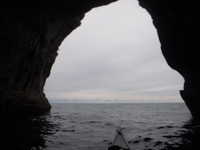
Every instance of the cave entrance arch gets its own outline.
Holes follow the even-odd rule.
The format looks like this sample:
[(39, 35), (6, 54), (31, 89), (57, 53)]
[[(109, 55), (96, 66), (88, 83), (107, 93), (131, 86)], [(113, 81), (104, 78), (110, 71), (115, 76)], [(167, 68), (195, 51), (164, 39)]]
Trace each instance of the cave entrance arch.
[[(140, 99), (146, 100), (147, 98), (151, 99), (153, 97), (159, 102), (158, 97), (165, 101), (173, 101), (178, 99), (178, 92), (183, 84), (183, 79), (169, 68), (161, 53), (159, 40), (155, 29), (152, 23), (152, 19), (148, 13), (138, 5), (136, 0), (122, 0), (104, 7), (96, 8), (88, 13), (82, 21), (82, 25), (67, 37), (60, 47), (59, 55), (55, 64), (51, 75), (47, 82), (46, 89), (47, 96), (51, 99), (78, 99), (85, 96), (85, 99), (91, 99), (99, 98), (116, 100), (121, 94), (121, 99)], [(69, 83), (64, 85), (63, 82)], [(111, 82), (111, 80), (115, 80), (115, 82)], [(110, 72), (108, 74), (104, 72)]]

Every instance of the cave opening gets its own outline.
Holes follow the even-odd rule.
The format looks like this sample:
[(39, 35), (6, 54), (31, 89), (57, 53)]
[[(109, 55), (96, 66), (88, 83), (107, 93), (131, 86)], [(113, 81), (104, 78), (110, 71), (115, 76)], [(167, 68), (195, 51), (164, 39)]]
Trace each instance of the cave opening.
[(182, 102), (179, 93), (183, 85), (183, 78), (175, 71), (168, 66), (164, 58), (160, 49), (160, 42), (151, 18), (147, 11), (140, 7), (137, 0), (122, 0), (107, 6), (96, 8), (86, 14), (81, 26), (71, 33), (64, 41), (60, 47), (59, 54), (53, 67), (51, 73), (51, 75), (47, 81), (45, 88), (45, 92), (50, 102), (134, 102)]

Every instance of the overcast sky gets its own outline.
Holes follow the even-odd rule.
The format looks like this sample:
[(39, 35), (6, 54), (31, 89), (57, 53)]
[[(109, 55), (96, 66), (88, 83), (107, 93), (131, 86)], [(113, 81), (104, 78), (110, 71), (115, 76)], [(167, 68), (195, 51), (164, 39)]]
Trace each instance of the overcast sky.
[(59, 54), (51, 72), (51, 75), (47, 81), (45, 88), (45, 92), (51, 101), (61, 99), (65, 101), (71, 101), (75, 102), (85, 100), (95, 102), (101, 101), (112, 102), (176, 102), (181, 100), (178, 92), (183, 86), (183, 78), (175, 71), (170, 68), (167, 64), (161, 53), (159, 40), (151, 18), (145, 10), (138, 6), (137, 0), (122, 0), (107, 6), (96, 8), (89, 12), (82, 21), (82, 25), (74, 31), (65, 39), (60, 47)]

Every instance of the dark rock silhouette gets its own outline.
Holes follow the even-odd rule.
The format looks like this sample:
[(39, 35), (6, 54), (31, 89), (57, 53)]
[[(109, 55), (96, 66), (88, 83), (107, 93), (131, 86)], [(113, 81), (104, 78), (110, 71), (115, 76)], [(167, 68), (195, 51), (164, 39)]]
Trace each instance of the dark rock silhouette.
[(158, 34), (161, 44), (161, 50), (169, 65), (169, 66), (177, 71), (184, 77), (185, 81), (184, 86), (184, 90), (180, 92), (182, 97), (184, 100), (190, 111), (195, 118), (200, 118), (200, 112), (199, 105), (200, 107), (199, 97), (198, 93), (199, 89), (200, 78), (199, 77), (200, 73), (198, 68), (198, 46), (197, 37), (199, 30), (198, 28), (199, 24), (195, 21), (198, 16), (196, 12), (196, 7), (195, 3), (188, 3), (188, 1), (182, 0), (184, 1), (175, 0), (177, 1), (169, 0), (165, 1), (153, 0), (139, 0), (141, 6), (147, 9), (151, 16), (154, 24), (157, 30)]
[[(43, 1), (29, 1), (26, 3), (19, 1), (12, 3), (7, 0), (7, 4), (1, 6), (0, 13), (0, 41), (1, 45), (0, 66), (1, 70), (0, 77), (0, 111), (5, 112), (19, 112), (42, 113), (50, 110), (50, 105), (43, 92), (43, 88), (47, 79), (50, 74), (50, 71), (57, 55), (58, 48), (62, 41), (75, 29), (80, 25), (80, 22), (83, 18), (85, 13), (95, 7), (105, 5), (118, 0), (73, 0), (69, 1), (65, 0), (57, 2)], [(169, 65), (180, 73), (184, 77), (185, 81), (184, 89), (181, 94), (192, 114), (196, 118), (200, 118), (199, 97), (198, 93), (199, 89), (198, 42), (196, 36), (199, 29), (197, 18), (198, 16), (195, 7), (196, 6), (195, 2), (189, 2), (185, 0), (167, 0), (163, 1), (157, 0), (139, 0), (140, 5), (146, 9), (150, 14), (156, 27), (161, 44), (162, 51)]]

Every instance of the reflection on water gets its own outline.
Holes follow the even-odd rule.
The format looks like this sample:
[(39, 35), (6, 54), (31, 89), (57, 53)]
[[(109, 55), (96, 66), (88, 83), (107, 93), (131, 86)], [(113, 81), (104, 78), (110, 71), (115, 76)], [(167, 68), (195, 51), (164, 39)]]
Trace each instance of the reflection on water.
[[(62, 106), (56, 106), (60, 109), (53, 110), (51, 114), (35, 117), (8, 117), (1, 118), (1, 132), (0, 130), (1, 145), (0, 149), (9, 150), (62, 150), (66, 149), (73, 150), (88, 150), (92, 147), (92, 150), (104, 150), (113, 139), (112, 131), (116, 128), (111, 124), (115, 123), (110, 119), (108, 112), (112, 117), (115, 113), (114, 109), (110, 109), (106, 110), (104, 106), (93, 106), (93, 110), (89, 110), (90, 106), (86, 106), (88, 109), (82, 109), (83, 106), (75, 105), (75, 106), (70, 105), (67, 109), (62, 109)], [(137, 118), (135, 113), (140, 110), (135, 111), (130, 117), (124, 118), (126, 123), (125, 127), (127, 131), (128, 141), (132, 149), (143, 150), (188, 150), (199, 149), (200, 129), (200, 122), (196, 120), (188, 120), (191, 118), (186, 115), (184, 119), (183, 118), (179, 120), (177, 118), (173, 120), (174, 115), (162, 114), (158, 120), (157, 115), (150, 119), (146, 118), (151, 112), (146, 113), (142, 112), (143, 116)], [(125, 113), (125, 116), (132, 111), (128, 110), (128, 106), (120, 106), (126, 108), (127, 108), (127, 113)], [(165, 120), (171, 118), (172, 123)], [(176, 116), (183, 116), (183, 113)], [(142, 107), (144, 106), (136, 106), (136, 108)], [(79, 107), (79, 109), (74, 109), (74, 107)], [(154, 122), (150, 121), (154, 118)], [(183, 120), (184, 124), (180, 124)], [(115, 109), (119, 111), (119, 108)]]
[(179, 135), (180, 139), (181, 137), (181, 141), (180, 143), (176, 143), (176, 145), (168, 145), (167, 144), (166, 149), (170, 150), (170, 149), (174, 150), (172, 149), (185, 150), (194, 150), (194, 149), (196, 150), (200, 148), (200, 142), (199, 144), (200, 140), (199, 141), (200, 137), (200, 121), (198, 120), (194, 120), (192, 119), (188, 121), (182, 128), (186, 130), (183, 130), (182, 134)]
[(46, 136), (50, 136), (56, 132), (56, 125), (52, 122), (48, 120), (48, 119), (50, 115), (44, 115), (46, 116), (30, 117), (13, 117), (7, 116), (7, 118), (1, 119), (1, 135), (0, 133), (1, 141), (1, 145), (0, 149), (3, 147), (4, 150), (39, 150), (43, 149), (47, 146), (46, 143)]
[[(191, 119), (182, 126), (177, 130), (176, 128), (174, 131), (174, 133), (170, 133), (170, 130), (175, 128), (177, 127), (170, 126), (162, 127), (155, 129), (158, 133), (158, 130), (160, 130), (168, 128), (169, 132), (165, 132), (169, 134), (165, 135), (163, 132), (162, 137), (162, 138), (153, 139), (151, 136), (145, 138), (141, 136), (137, 137), (132, 141), (129, 141), (130, 144), (132, 144), (132, 148), (133, 150), (135, 146), (139, 150), (199, 150), (200, 148), (200, 121)], [(140, 146), (136, 146), (139, 144), (140, 144)]]
[(168, 139), (164, 142), (159, 141), (159, 140), (154, 143), (154, 147), (152, 148), (147, 148), (144, 150), (197, 150), (200, 148), (199, 144), (200, 134), (200, 122), (196, 120), (191, 119), (181, 127), (181, 129), (173, 134), (165, 136), (162, 136)]

